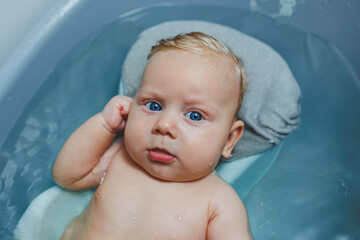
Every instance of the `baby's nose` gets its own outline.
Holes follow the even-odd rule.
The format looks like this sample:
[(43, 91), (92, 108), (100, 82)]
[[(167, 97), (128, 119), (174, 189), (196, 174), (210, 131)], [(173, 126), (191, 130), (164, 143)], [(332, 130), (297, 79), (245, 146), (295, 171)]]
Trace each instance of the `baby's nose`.
[(158, 120), (155, 124), (152, 130), (152, 133), (155, 134), (167, 135), (168, 136), (172, 139), (176, 139), (177, 138), (178, 130), (178, 126), (176, 117), (172, 114), (166, 113), (165, 111), (161, 113), (161, 115)]

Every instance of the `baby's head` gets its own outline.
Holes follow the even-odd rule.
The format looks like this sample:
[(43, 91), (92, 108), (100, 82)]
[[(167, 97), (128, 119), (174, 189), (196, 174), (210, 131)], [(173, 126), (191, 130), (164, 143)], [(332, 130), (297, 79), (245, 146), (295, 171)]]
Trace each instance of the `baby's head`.
[(159, 41), (157, 45), (153, 47), (149, 56), (149, 60), (143, 74), (142, 82), (131, 106), (125, 131), (125, 146), (131, 158), (149, 174), (159, 179), (171, 181), (190, 181), (202, 178), (210, 174), (216, 166), (221, 156), (228, 158), (237, 141), (241, 138), (244, 125), (237, 117), (246, 83), (242, 62), (221, 42), (203, 33), (194, 32), (187, 34), (179, 35), (173, 38)]

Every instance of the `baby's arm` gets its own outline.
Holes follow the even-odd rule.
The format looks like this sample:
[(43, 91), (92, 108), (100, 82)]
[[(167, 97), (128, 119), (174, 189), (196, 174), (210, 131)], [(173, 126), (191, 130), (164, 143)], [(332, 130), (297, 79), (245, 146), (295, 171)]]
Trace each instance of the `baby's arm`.
[(65, 143), (60, 152), (53, 166), (53, 176), (56, 183), (61, 186), (71, 189), (83, 189), (92, 187), (98, 185), (110, 161), (121, 145), (118, 143), (111, 144), (118, 131), (123, 130), (125, 126), (127, 116), (131, 105), (132, 99), (124, 96), (116, 96), (109, 101), (101, 113), (96, 114), (79, 127), (69, 138)]
[(210, 205), (211, 216), (208, 224), (206, 240), (231, 240), (235, 239), (244, 240), (253, 240), (250, 228), (249, 221), (246, 209), (241, 200), (234, 190), (230, 186), (226, 186), (215, 198)]

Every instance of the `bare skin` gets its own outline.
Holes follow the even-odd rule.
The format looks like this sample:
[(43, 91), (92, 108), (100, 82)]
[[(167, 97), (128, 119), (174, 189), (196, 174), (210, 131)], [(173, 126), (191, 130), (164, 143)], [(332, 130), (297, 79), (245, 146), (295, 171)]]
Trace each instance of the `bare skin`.
[[(76, 130), (64, 145), (53, 167), (53, 175), (56, 182), (63, 187), (71, 189), (85, 189), (99, 185), (87, 208), (69, 224), (61, 239), (221, 239), (252, 239), (246, 209), (235, 191), (214, 172), (219, 156), (229, 157), (233, 148), (242, 135), (243, 123), (233, 119), (236, 103), (229, 96), (237, 94), (236, 81), (238, 72), (225, 67), (229, 60), (224, 57), (211, 59), (186, 52), (169, 51), (155, 54), (148, 63), (139, 92), (134, 99), (122, 96), (117, 96), (110, 100), (102, 112), (92, 117)], [(219, 88), (225, 78), (235, 83), (227, 88)], [(114, 142), (117, 132), (125, 130), (124, 138)]]

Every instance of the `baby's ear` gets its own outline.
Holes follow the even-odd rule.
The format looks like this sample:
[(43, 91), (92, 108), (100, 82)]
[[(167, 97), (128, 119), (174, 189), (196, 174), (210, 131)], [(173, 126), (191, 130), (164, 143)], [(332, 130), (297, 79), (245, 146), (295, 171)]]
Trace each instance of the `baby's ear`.
[(231, 155), (233, 149), (240, 138), (242, 137), (244, 128), (244, 122), (240, 120), (238, 120), (233, 123), (233, 124), (230, 131), (226, 144), (223, 150), (222, 155), (225, 158), (229, 158)]

